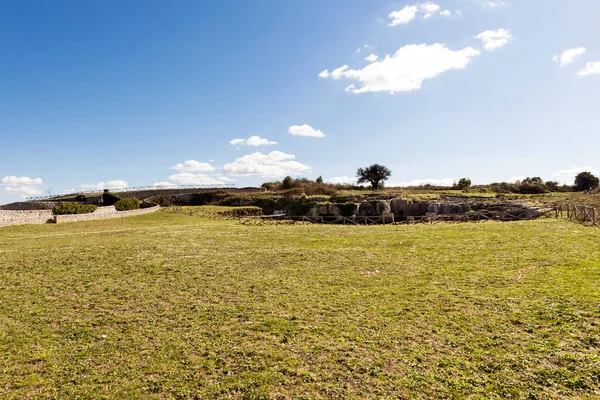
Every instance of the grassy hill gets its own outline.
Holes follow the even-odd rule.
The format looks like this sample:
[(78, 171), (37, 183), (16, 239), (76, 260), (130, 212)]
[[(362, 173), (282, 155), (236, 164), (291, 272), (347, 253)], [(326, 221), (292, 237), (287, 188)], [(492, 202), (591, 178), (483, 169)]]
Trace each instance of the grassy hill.
[(0, 238), (0, 398), (138, 398), (143, 399), (244, 398), (248, 399), (291, 398), (598, 398), (600, 394), (600, 247), (600, 230), (553, 219), (511, 223), (363, 226), (326, 226), (320, 225), (251, 227), (163, 210), (147, 216), (83, 223), (1, 228)]

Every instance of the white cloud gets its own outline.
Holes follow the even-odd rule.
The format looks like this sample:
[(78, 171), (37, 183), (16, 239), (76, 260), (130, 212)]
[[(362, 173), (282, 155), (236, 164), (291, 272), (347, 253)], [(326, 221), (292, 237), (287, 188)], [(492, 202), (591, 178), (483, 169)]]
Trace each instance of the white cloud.
[(431, 179), (416, 179), (409, 181), (402, 182), (395, 184), (390, 183), (385, 186), (393, 187), (397, 186), (402, 187), (407, 187), (427, 185), (438, 186), (451, 186), (454, 184), (455, 180), (451, 178), (447, 178), (439, 179), (429, 178)]
[(0, 182), (1, 185), (5, 186), (5, 190), (9, 193), (23, 196), (24, 197), (38, 195), (42, 194), (42, 190), (38, 187), (43, 183), (41, 178), (18, 177), (14, 176), (5, 176)]
[(328, 78), (330, 75), (329, 71), (327, 69), (319, 73), (318, 77), (323, 78)]
[(412, 91), (420, 89), (424, 80), (434, 78), (449, 70), (466, 68), (474, 57), (479, 55), (480, 51), (470, 47), (455, 51), (448, 49), (444, 44), (420, 45), (408, 45), (398, 49), (393, 56), (386, 55), (384, 59), (370, 64), (362, 69), (354, 70), (345, 65), (333, 71), (329, 77), (335, 80), (343, 78), (359, 81), (361, 87), (349, 86), (346, 90), (356, 94), (370, 92), (387, 92), (391, 93)]
[(29, 185), (27, 186), (36, 185), (41, 185), (42, 183), (42, 179), (40, 178), (19, 177), (13, 176), (4, 176), (6, 177), (2, 178), (1, 183), (5, 185)]
[(188, 160), (184, 162), (176, 164), (175, 166), (171, 167), (171, 169), (184, 172), (204, 172), (213, 171), (214, 167), (207, 163), (201, 163), (195, 160)]
[(224, 182), (204, 174), (198, 173), (196, 174), (188, 172), (182, 172), (177, 174), (171, 175), (168, 179), (178, 184), (185, 185), (220, 185), (224, 183)]
[(260, 146), (273, 145), (277, 144), (277, 142), (268, 140), (269, 139), (258, 137), (260, 136), (252, 136), (247, 139), (234, 139), (230, 141), (231, 146), (232, 145), (251, 146)]
[(577, 58), (585, 53), (586, 49), (583, 47), (578, 47), (580, 48), (575, 48), (567, 50), (561, 54), (557, 54), (553, 57), (553, 61), (558, 64), (562, 67), (567, 65), (573, 62)]
[(378, 60), (378, 56), (372, 53), (370, 55), (364, 58), (364, 60), (371, 62), (371, 63), (376, 61)]
[(440, 12), (441, 15), (447, 17), (451, 16), (451, 14), (452, 14), (450, 10), (444, 10)]
[(166, 188), (168, 189), (173, 188), (177, 188), (177, 185), (173, 183), (169, 182), (164, 182), (156, 182), (151, 186), (154, 188)]
[(349, 67), (348, 65), (344, 65), (341, 67), (337, 68), (330, 73), (332, 74), (329, 75), (332, 79), (337, 80), (341, 79), (344, 75), (343, 75), (345, 70), (346, 71)]
[(578, 71), (578, 75), (583, 76), (585, 76), (595, 74), (600, 74), (600, 62), (588, 62), (585, 67)]
[(225, 176), (218, 176), (217, 179), (224, 182), (236, 182), (236, 180), (230, 178)]
[(598, 170), (595, 168), (587, 166), (582, 167), (576, 166), (558, 171), (553, 175), (562, 183), (573, 184), (576, 176), (577, 175), (582, 172), (590, 172), (596, 175), (598, 174)]
[[(391, 12), (388, 16), (392, 21), (388, 25), (392, 27), (403, 24), (408, 24), (416, 18), (418, 14), (421, 14), (423, 19), (428, 19), (440, 12), (441, 8), (438, 4), (429, 1), (421, 4), (409, 5), (400, 10)], [(447, 10), (441, 13), (445, 16), (449, 16), (450, 12)]]
[(355, 185), (357, 184), (356, 179), (356, 178), (345, 176), (341, 176), (339, 177), (335, 177), (325, 180), (326, 183), (335, 184), (342, 184)]
[(310, 167), (294, 160), (295, 156), (291, 154), (287, 154), (279, 151), (273, 151), (267, 155), (258, 152), (243, 156), (237, 159), (232, 163), (224, 165), (223, 170), (228, 174), (234, 176), (243, 176), (258, 175), (264, 177), (278, 177), (288, 175), (297, 175), (309, 171)]
[(567, 169), (561, 170), (555, 173), (554, 176), (559, 177), (574, 177), (578, 174), (582, 172), (590, 172), (594, 174), (598, 172), (595, 168), (589, 167), (579, 167), (575, 166)]
[(42, 190), (35, 186), (27, 185), (21, 185), (19, 186), (10, 186), (6, 187), (6, 191), (12, 194), (20, 195), (24, 197), (30, 196), (34, 196), (42, 194)]
[(436, 13), (440, 11), (440, 6), (437, 4), (430, 2), (428, 2), (421, 5), (420, 6), (421, 11), (424, 13), (423, 19), (428, 19), (434, 15)]
[(116, 189), (123, 189), (128, 187), (128, 183), (122, 180), (114, 180), (106, 182), (99, 182), (95, 184), (82, 184), (81, 186), (83, 189), (90, 190)]
[(506, 2), (499, 0), (475, 0), (475, 3), (483, 7), (497, 8), (506, 6)]
[(295, 136), (315, 137), (320, 138), (325, 137), (325, 134), (323, 132), (312, 127), (309, 125), (305, 124), (300, 126), (296, 125), (290, 126), (288, 130), (288, 133)]
[(392, 27), (402, 24), (407, 24), (413, 20), (414, 20), (419, 9), (416, 5), (411, 6), (405, 6), (402, 10), (396, 11), (391, 12), (388, 16), (393, 21), (388, 24)]
[(498, 29), (496, 30), (488, 30), (483, 32), (476, 36), (476, 38), (481, 40), (485, 49), (491, 51), (504, 47), (509, 41), (512, 37), (511, 32), (505, 29)]

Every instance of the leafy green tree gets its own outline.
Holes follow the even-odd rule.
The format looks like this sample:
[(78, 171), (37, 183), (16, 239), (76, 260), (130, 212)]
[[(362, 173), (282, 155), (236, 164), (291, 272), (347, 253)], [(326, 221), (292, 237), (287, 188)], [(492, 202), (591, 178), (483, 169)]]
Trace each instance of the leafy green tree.
[(559, 182), (555, 181), (546, 181), (544, 184), (547, 189), (551, 192), (558, 192), (559, 190)]
[(293, 188), (294, 184), (294, 182), (291, 176), (287, 176), (283, 179), (282, 184), (282, 188), (285, 189), (289, 189)]
[(582, 191), (591, 190), (597, 188), (600, 184), (600, 179), (594, 175), (590, 172), (582, 172), (577, 175), (575, 179), (574, 190), (577, 191)]
[(462, 178), (454, 185), (459, 189), (465, 189), (471, 186), (472, 183), (470, 179), (468, 178)]
[(323, 179), (322, 176), (320, 176), (316, 179), (316, 183), (318, 184), (322, 184), (323, 183)]
[(544, 182), (542, 178), (538, 177), (526, 177), (522, 182), (522, 183), (526, 183), (532, 185), (544, 185)]
[(392, 172), (386, 167), (378, 164), (374, 164), (366, 168), (358, 168), (356, 175), (358, 184), (365, 183), (370, 183), (373, 189), (378, 189), (383, 186), (383, 182), (390, 177)]

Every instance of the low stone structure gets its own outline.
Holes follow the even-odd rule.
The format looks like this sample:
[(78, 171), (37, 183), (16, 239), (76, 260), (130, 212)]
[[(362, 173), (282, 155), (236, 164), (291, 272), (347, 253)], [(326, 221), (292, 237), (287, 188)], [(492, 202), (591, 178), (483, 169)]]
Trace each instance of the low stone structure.
[(151, 213), (159, 210), (159, 205), (151, 205), (150, 207), (126, 211), (116, 211), (115, 206), (98, 207), (93, 213), (85, 214), (61, 215), (53, 215), (51, 210), (22, 210), (18, 211), (6, 210), (0, 210), (0, 227), (16, 225), (72, 222), (109, 219), (126, 217)]
[(475, 199), (464, 199), (464, 201), (431, 201), (413, 202), (400, 198), (388, 200), (363, 201), (359, 203), (331, 203), (325, 202), (313, 204), (299, 203), (294, 206), (288, 206), (283, 213), (290, 216), (304, 216), (313, 218), (320, 217), (326, 217), (330, 223), (335, 218), (341, 220), (345, 218), (363, 218), (372, 217), (383, 218), (384, 223), (420, 220), (441, 216), (446, 220), (459, 220), (472, 219), (476, 220), (480, 217), (486, 219), (511, 220), (534, 219), (544, 214), (539, 208), (525, 205), (517, 202), (501, 201), (494, 199), (487, 199), (483, 201)]
[(44, 224), (52, 221), (53, 219), (52, 210), (0, 210), (0, 227), (16, 225), (35, 224)]

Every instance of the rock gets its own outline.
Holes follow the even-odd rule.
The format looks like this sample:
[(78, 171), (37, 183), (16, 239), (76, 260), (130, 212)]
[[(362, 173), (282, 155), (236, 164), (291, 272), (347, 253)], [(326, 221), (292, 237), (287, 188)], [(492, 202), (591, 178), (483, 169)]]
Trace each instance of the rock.
[(404, 215), (406, 212), (407, 207), (409, 203), (408, 200), (400, 198), (396, 198), (398, 199), (393, 199), (390, 201), (390, 205), (391, 211), (394, 215)]

